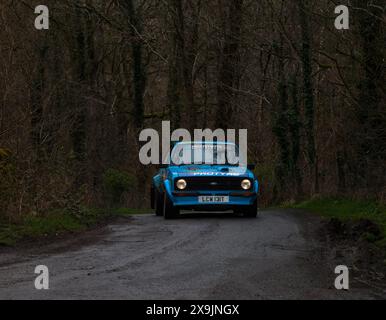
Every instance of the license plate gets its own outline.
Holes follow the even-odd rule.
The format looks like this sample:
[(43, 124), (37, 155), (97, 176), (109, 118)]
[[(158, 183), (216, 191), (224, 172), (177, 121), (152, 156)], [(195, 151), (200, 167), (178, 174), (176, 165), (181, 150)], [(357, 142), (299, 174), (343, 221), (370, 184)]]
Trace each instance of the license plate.
[(229, 197), (227, 196), (199, 196), (198, 200), (200, 204), (201, 203), (229, 203)]

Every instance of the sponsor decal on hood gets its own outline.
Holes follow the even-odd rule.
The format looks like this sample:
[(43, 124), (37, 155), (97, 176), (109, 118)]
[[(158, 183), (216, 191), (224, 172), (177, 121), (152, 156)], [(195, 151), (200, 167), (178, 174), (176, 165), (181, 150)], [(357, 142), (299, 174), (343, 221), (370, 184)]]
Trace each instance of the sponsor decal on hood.
[(239, 176), (243, 174), (239, 172), (238, 172), (195, 172), (191, 175), (196, 176)]

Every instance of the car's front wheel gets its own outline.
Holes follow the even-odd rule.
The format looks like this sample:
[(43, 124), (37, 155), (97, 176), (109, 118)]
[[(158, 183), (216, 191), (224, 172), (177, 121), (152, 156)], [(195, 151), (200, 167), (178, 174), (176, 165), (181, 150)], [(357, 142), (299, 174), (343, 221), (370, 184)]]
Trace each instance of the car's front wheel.
[(244, 216), (250, 218), (256, 218), (258, 216), (258, 212), (257, 199), (252, 205), (247, 207), (244, 212)]
[(154, 194), (154, 207), (156, 215), (157, 216), (163, 216), (164, 203), (164, 199), (162, 194), (160, 194), (158, 190), (155, 189)]
[(169, 198), (165, 191), (164, 196), (164, 207), (163, 214), (165, 219), (173, 219), (178, 217), (179, 215), (179, 209), (173, 205), (172, 201)]

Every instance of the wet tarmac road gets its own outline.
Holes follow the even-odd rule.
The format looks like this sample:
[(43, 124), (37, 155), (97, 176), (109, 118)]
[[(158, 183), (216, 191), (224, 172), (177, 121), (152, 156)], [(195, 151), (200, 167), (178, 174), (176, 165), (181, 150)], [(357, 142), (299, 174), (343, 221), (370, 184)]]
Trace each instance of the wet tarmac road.
[[(368, 290), (355, 288), (347, 292), (337, 291), (334, 287), (335, 276), (330, 261), (323, 260), (321, 244), (314, 233), (317, 220), (283, 210), (268, 210), (262, 212), (257, 220), (232, 215), (200, 214), (188, 215), (176, 220), (168, 220), (152, 215), (137, 215), (127, 219), (118, 221), (78, 239), (64, 242), (62, 246), (54, 244), (34, 248), (12, 251), (0, 252), (0, 299), (326, 299), (373, 298)], [(47, 265), (50, 273), (50, 290), (36, 290), (34, 286), (35, 275), (34, 270), (37, 265)]]

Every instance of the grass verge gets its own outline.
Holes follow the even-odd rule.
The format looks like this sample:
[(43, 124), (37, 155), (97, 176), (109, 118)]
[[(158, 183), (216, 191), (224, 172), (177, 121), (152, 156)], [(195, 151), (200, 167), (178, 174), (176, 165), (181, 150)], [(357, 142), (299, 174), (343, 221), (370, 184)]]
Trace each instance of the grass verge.
[(367, 220), (372, 222), (378, 226), (382, 234), (375, 239), (371, 235), (365, 235), (369, 241), (373, 242), (382, 247), (386, 248), (386, 206), (372, 201), (360, 201), (344, 199), (313, 199), (289, 206), (295, 208), (304, 209), (310, 212), (316, 213), (328, 218), (334, 218), (346, 223), (349, 222), (357, 222), (363, 220)]
[(141, 214), (148, 213), (152, 210), (146, 209), (140, 209), (121, 208), (112, 210), (100, 209), (82, 209), (80, 213), (75, 214), (63, 211), (56, 211), (41, 217), (39, 216), (26, 216), (21, 222), (16, 224), (4, 223), (0, 223), (0, 246), (12, 246), (19, 242), (24, 240), (58, 236), (68, 233), (75, 233), (85, 231), (105, 221), (110, 218), (120, 216), (129, 216), (135, 214)]

